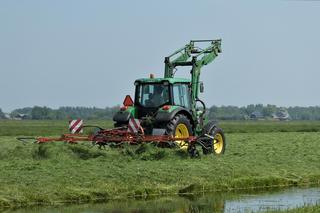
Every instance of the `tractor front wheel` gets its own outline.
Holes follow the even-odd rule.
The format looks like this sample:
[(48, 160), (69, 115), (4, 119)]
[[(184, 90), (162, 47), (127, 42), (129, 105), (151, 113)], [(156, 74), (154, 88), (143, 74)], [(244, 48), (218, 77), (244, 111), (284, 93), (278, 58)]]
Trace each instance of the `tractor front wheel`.
[(216, 126), (214, 122), (210, 122), (204, 127), (203, 131), (203, 135), (206, 134), (207, 134), (213, 138), (211, 140), (211, 138), (206, 140), (206, 144), (204, 145), (207, 147), (203, 147), (203, 152), (204, 154), (208, 154), (213, 153), (217, 155), (224, 154), (226, 146), (226, 141), (224, 133), (222, 129)]

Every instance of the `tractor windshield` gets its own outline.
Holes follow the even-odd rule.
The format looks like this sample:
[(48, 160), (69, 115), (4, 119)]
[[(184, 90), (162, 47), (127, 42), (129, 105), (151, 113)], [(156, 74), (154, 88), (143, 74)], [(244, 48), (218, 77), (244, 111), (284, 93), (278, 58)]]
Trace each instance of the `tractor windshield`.
[(159, 83), (147, 84), (144, 83), (137, 86), (138, 91), (137, 92), (138, 97), (136, 99), (140, 105), (145, 106), (143, 107), (157, 108), (168, 103), (169, 101), (169, 87), (170, 86)]

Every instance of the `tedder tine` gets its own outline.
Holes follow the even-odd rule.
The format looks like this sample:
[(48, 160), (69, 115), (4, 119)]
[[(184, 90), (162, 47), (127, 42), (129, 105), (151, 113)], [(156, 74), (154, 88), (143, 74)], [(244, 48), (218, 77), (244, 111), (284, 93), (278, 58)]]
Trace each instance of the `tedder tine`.
[(23, 143), (24, 144), (32, 142), (30, 141), (33, 140), (32, 143), (37, 143), (37, 138), (35, 137), (17, 137), (16, 139)]

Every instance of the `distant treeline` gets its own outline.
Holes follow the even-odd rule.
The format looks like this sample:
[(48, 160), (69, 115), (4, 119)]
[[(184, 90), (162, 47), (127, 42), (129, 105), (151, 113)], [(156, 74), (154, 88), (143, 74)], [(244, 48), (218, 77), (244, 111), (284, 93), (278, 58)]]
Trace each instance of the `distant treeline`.
[(208, 116), (211, 120), (215, 118), (219, 120), (242, 120), (257, 119), (268, 120), (272, 119), (287, 120), (320, 120), (320, 106), (300, 107), (278, 107), (274, 105), (251, 104), (244, 107), (230, 106), (219, 106), (221, 107), (213, 106), (208, 109)]
[[(244, 107), (230, 106), (213, 106), (206, 110), (209, 118), (209, 119), (226, 120), (239, 120), (260, 119), (264, 120), (268, 119), (291, 120), (320, 120), (320, 106), (306, 107), (278, 107), (273, 105), (252, 104)], [(35, 107), (28, 107), (14, 110), (8, 114), (4, 114), (0, 108), (0, 119), (20, 119), (43, 120), (58, 120), (80, 118), (88, 120), (93, 119), (112, 119), (113, 115), (119, 110), (119, 106), (102, 108), (90, 107), (61, 107), (57, 109), (53, 109), (46, 107), (33, 106)]]
[(88, 120), (93, 119), (112, 119), (113, 116), (119, 108), (119, 106), (115, 107), (98, 108), (94, 107), (61, 107), (57, 109), (53, 109), (46, 107), (35, 106), (33, 107), (28, 107), (14, 110), (6, 116), (0, 109), (0, 118), (17, 119), (43, 120), (60, 120), (69, 119), (80, 118)]

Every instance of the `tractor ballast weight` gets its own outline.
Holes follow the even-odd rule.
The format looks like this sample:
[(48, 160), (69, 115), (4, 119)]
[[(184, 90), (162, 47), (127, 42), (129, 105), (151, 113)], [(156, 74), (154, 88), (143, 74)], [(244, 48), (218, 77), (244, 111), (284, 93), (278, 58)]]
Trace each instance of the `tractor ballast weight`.
[[(142, 127), (146, 135), (169, 135), (176, 138), (184, 138), (196, 136), (200, 137), (205, 135), (213, 140), (207, 144), (209, 145), (212, 151), (208, 151), (209, 149), (204, 149), (204, 153), (210, 153), (223, 154), (225, 149), (226, 143), (224, 134), (221, 128), (219, 128), (215, 122), (210, 121), (205, 124), (205, 117), (206, 107), (204, 102), (199, 99), (199, 93), (203, 91), (203, 85), (200, 81), (201, 68), (210, 63), (221, 53), (221, 40), (192, 40), (187, 44), (164, 59), (165, 66), (163, 78), (156, 78), (152, 75), (148, 78), (137, 79), (134, 84), (135, 86), (135, 95), (134, 102), (128, 95), (124, 102), (124, 106), (114, 115), (115, 127), (120, 127), (127, 126), (130, 118), (139, 119)], [(190, 67), (191, 79), (176, 78), (175, 73), (178, 67)], [(183, 148), (183, 143), (177, 139), (176, 143)], [(199, 45), (206, 45), (200, 49)], [(197, 104), (201, 105), (199, 108)]]

